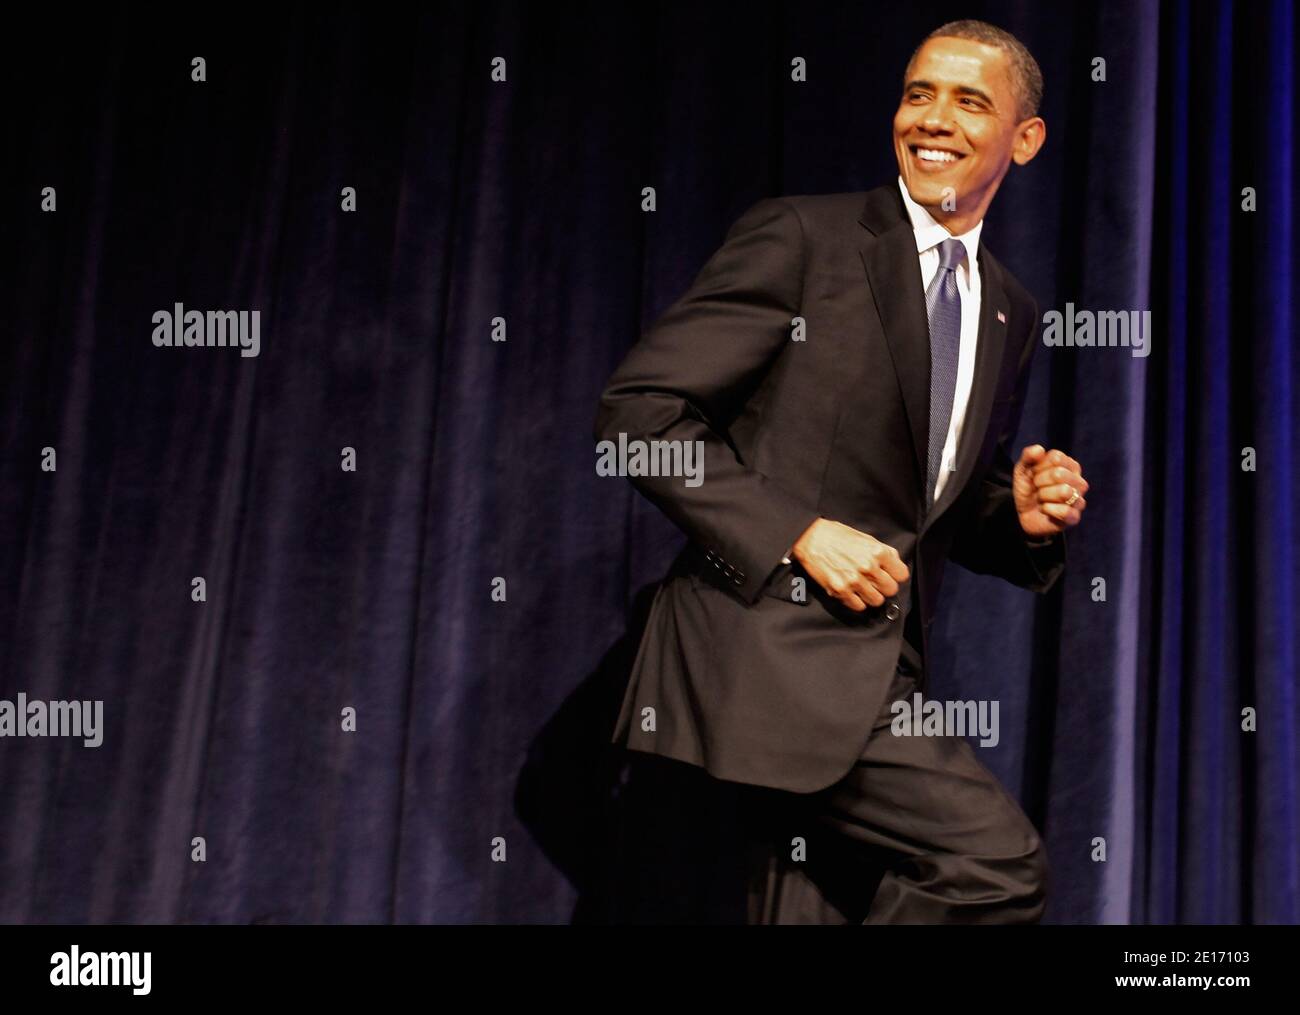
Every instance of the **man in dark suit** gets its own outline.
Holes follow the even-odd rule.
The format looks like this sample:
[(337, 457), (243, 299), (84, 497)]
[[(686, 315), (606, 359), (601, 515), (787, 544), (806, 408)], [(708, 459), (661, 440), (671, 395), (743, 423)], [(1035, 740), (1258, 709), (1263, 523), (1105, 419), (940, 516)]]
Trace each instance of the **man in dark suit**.
[(758, 788), (763, 800), (794, 802), (793, 812), (841, 851), (886, 858), (884, 875), (862, 914), (868, 922), (1028, 922), (1041, 918), (1047, 871), (1040, 839), (1024, 814), (960, 736), (892, 736), (890, 704), (924, 687), (927, 644), (945, 559), (1040, 592), (1052, 587), (1064, 567), (1064, 529), (1078, 523), (1088, 488), (1077, 460), (1035, 444), (1010, 457), (1037, 337), (1038, 304), (980, 241), (983, 217), (1011, 164), (1026, 165), (1044, 144), (1045, 124), (1036, 114), (1043, 84), (1036, 62), (1013, 36), (980, 22), (955, 22), (928, 36), (910, 60), (892, 131), (900, 179), (873, 192), (763, 199), (742, 215), (690, 288), (633, 346), (603, 392), (595, 431), (599, 440), (700, 450), (704, 470), (693, 482), (665, 475), (636, 475), (635, 486), (684, 530), (690, 542), (657, 592), (613, 739), (620, 744), (700, 767), (716, 779)]

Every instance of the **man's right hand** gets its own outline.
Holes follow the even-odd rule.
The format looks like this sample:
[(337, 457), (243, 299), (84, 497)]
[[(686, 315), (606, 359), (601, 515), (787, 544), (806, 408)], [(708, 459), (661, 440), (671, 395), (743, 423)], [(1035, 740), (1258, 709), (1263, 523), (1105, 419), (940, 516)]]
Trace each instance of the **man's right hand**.
[(812, 578), (831, 596), (850, 609), (859, 612), (879, 606), (899, 591), (899, 583), (909, 579), (909, 570), (895, 550), (871, 536), (844, 524), (820, 517), (808, 527), (794, 545), (792, 555)]

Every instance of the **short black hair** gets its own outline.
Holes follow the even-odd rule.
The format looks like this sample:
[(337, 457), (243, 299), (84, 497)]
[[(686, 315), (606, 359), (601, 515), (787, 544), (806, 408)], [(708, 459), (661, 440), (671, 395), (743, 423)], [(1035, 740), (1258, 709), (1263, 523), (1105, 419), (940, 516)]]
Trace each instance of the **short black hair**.
[(1036, 115), (1043, 96), (1043, 76), (1037, 62), (1022, 42), (1009, 32), (988, 23), (976, 20), (959, 20), (944, 24), (930, 33), (917, 47), (908, 62), (909, 71), (921, 49), (929, 40), (940, 37), (957, 38), (981, 43), (1001, 49), (1008, 54), (1011, 66), (1013, 87), (1016, 93), (1018, 121)]

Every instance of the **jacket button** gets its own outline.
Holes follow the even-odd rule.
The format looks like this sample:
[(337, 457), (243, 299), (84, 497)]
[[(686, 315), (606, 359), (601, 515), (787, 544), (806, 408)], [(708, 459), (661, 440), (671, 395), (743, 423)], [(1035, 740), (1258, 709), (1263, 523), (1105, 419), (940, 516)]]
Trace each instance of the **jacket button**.
[(886, 618), (890, 621), (895, 621), (901, 612), (899, 605), (895, 602), (890, 602), (887, 607), (885, 614)]

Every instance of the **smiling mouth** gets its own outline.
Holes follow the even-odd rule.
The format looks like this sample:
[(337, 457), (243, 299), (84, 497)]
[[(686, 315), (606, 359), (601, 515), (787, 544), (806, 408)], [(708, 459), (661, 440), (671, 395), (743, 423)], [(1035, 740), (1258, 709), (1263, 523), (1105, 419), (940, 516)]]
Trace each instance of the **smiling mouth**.
[(927, 171), (937, 171), (951, 167), (966, 157), (964, 153), (916, 144), (908, 145), (914, 162)]

